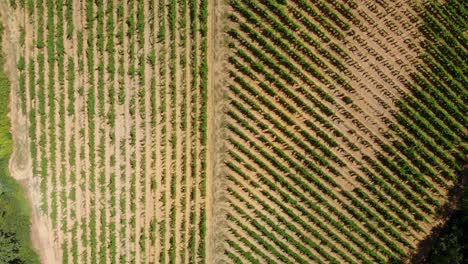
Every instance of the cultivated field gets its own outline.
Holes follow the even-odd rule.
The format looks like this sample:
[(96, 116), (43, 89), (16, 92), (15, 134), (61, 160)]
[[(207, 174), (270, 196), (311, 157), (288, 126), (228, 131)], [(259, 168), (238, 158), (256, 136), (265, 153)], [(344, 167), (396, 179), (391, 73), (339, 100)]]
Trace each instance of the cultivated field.
[(43, 263), (388, 263), (409, 260), (435, 227), (447, 220), (441, 215), (461, 177), (468, 153), (467, 112), (468, 91), (467, 30), (468, 4), (458, 0), (449, 0), (442, 4), (435, 0), (31, 0), (9, 0), (2, 13), (10, 15), (9, 30), (16, 32), (13, 61), (17, 60), (14, 101), (20, 107), (11, 117), (15, 127), (23, 127), (25, 132), (14, 131), (13, 140), (25, 143), (22, 150), (31, 153), (31, 172), (25, 169), (23, 174), (33, 209), (33, 239)]
[(425, 8), (417, 1), (376, 1), (300, 0), (296, 1), (274, 0), (229, 0), (230, 43), (228, 97), (230, 101), (226, 116), (228, 129), (227, 196), (229, 200), (226, 257), (227, 262), (258, 263), (386, 263), (407, 257), (439, 222), (437, 209), (447, 201), (448, 192), (454, 185), (467, 151), (466, 116), (466, 37), (457, 26), (466, 14), (466, 4), (455, 1), (443, 8), (431, 1)]
[(18, 65), (22, 110), (29, 118), (29, 133), (34, 177), (40, 181), (41, 208), (53, 231), (52, 237), (56, 255), (54, 261), (66, 263), (124, 263), (205, 262), (206, 226), (206, 174), (207, 81), (207, 1), (72, 1), (40, 0), (28, 2), (14, 10), (21, 22), (21, 40), (22, 50)]

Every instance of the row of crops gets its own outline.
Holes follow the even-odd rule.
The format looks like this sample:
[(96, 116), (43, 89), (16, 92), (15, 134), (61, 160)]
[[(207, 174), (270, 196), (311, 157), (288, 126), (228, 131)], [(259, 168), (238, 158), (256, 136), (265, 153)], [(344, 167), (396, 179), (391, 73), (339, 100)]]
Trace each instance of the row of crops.
[[(316, 1), (254, 0), (229, 0), (232, 11), (226, 19), (231, 26), (227, 33), (230, 39), (227, 124), (228, 130), (228, 197), (230, 208), (227, 214), (229, 232), (225, 247), (226, 261), (240, 263), (259, 263), (268, 262), (291, 263), (380, 263), (407, 258), (430, 231), (437, 219), (438, 209), (446, 202), (448, 191), (456, 182), (467, 153), (466, 114), (466, 40), (460, 27), (466, 15), (466, 4), (456, 0), (442, 6), (431, 0), (423, 6), (403, 2), (396, 6), (390, 1), (372, 1), (361, 5), (351, 1), (321, 0)], [(402, 27), (410, 33), (402, 37)], [(424, 41), (412, 38), (421, 35)], [(415, 65), (409, 61), (421, 61)]]
[(109, 1), (38, 0), (34, 1), (10, 1), (23, 18), (22, 33), (22, 54), (18, 66), (23, 112), (28, 115), (34, 176), (39, 178), (42, 199), (41, 208), (50, 221), (56, 246), (63, 263), (127, 263), (206, 262), (206, 195), (207, 93), (208, 87), (207, 42), (208, 4), (206, 0), (192, 1), (181, 0)]
[(228, 105), (223, 118), (226, 131), (226, 182), (222, 202), (228, 205), (225, 216), (219, 216), (228, 231), (212, 230), (225, 236), (222, 252), (211, 252), (209, 233), (210, 188), (208, 151), (209, 120), (208, 75), (209, 52), (208, 9), (220, 3), (203, 0), (136, 0), (114, 1), (92, 0), (10, 0), (10, 4), (21, 19), (20, 35), (21, 55), (17, 64), (21, 111), (27, 115), (34, 177), (40, 181), (41, 209), (53, 230), (54, 245), (63, 263), (207, 263), (219, 255), (229, 263), (385, 263), (410, 258), (440, 219), (438, 215), (448, 199), (452, 187), (458, 183), (468, 150), (466, 128), (467, 70), (465, 25), (468, 7), (463, 1), (452, 0), (442, 5), (432, 0), (419, 4), (414, 1), (284, 0), (228, 0), (224, 17), (228, 52), (225, 89)]

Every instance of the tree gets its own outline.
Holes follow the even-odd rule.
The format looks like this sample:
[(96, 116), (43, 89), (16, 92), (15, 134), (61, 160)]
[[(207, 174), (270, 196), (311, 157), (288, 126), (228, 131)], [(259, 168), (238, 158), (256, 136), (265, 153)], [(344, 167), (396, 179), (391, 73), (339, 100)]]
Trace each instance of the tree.
[(20, 246), (15, 234), (10, 232), (4, 232), (0, 230), (0, 263), (25, 263), (20, 259), (19, 254), (19, 250)]

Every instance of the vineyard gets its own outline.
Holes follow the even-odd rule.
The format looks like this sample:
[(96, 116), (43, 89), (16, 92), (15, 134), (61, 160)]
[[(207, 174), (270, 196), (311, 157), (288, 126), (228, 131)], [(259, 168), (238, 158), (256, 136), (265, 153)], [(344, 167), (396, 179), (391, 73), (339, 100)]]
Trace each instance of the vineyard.
[(408, 262), (436, 226), (445, 223), (441, 213), (449, 202), (453, 189), (459, 185), (468, 152), (467, 128), (468, 73), (468, 4), (463, 1), (355, 0), (123, 0), (9, 0), (8, 12), (16, 19), (18, 32), (17, 77), (19, 114), (26, 118), (28, 145), (32, 166), (31, 183), (37, 183), (40, 214), (50, 233), (43, 240), (49, 240), (51, 256), (40, 255), (43, 263), (391, 263)]
[(447, 201), (448, 191), (455, 185), (467, 153), (466, 112), (467, 87), (466, 26), (467, 5), (461, 1), (453, 1), (442, 7), (432, 0), (422, 7), (414, 1), (262, 0), (229, 0), (231, 11), (228, 17), (230, 44), (228, 93), (229, 103), (226, 115), (228, 129), (227, 192), (230, 207), (227, 213), (228, 228), (225, 252), (227, 261), (238, 263), (386, 263), (408, 258), (439, 220), (438, 209)]
[(29, 134), (34, 176), (39, 178), (42, 201), (41, 211), (48, 216), (53, 234), (54, 247), (59, 249), (57, 259), (64, 263), (126, 263), (205, 262), (206, 210), (207, 44), (207, 1), (102, 1), (38, 0), (18, 3), (17, 9), (22, 25), (22, 50), (18, 66), (22, 111), (29, 117)]

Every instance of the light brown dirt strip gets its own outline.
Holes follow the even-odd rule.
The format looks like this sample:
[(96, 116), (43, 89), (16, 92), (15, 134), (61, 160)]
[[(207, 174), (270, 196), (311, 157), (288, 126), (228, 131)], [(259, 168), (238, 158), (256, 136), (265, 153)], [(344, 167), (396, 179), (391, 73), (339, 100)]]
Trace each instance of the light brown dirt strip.
[[(116, 194), (115, 192), (117, 210), (115, 218), (116, 224), (116, 242), (117, 246), (116, 248), (117, 254), (116, 259), (118, 263), (121, 263), (121, 258), (125, 253), (125, 232), (122, 232), (124, 223), (123, 222), (125, 218), (126, 212), (122, 210), (122, 203), (126, 203), (125, 198), (123, 194), (126, 188), (126, 184), (124, 179), (126, 174), (125, 165), (125, 157), (123, 157), (123, 150), (121, 149), (125, 124), (124, 119), (125, 111), (123, 106), (119, 102), (119, 98), (121, 91), (121, 87), (123, 85), (123, 76), (117, 75), (115, 82), (115, 90), (114, 101), (116, 105), (115, 120), (116, 123), (114, 132), (115, 136), (115, 157), (116, 163), (115, 167), (116, 171)], [(123, 50), (123, 43), (120, 43), (120, 37), (116, 34), (116, 39), (115, 46), (116, 50), (115, 54), (116, 60), (116, 74), (119, 74), (120, 68), (125, 66), (120, 61), (124, 59)], [(124, 24), (123, 19), (117, 17), (117, 9), (119, 8), (120, 2), (114, 0), (116, 33), (124, 29)]]
[(225, 212), (227, 202), (223, 201), (225, 189), (225, 176), (224, 159), (225, 147), (224, 140), (225, 132), (223, 126), (226, 103), (225, 93), (226, 65), (227, 56), (225, 34), (225, 15), (228, 11), (228, 5), (223, 1), (213, 0), (215, 1), (208, 1), (208, 34), (207, 38), (208, 46), (208, 92), (207, 113), (208, 117), (207, 128), (207, 143), (206, 190), (205, 205), (207, 218), (206, 219), (207, 232), (206, 233), (206, 261), (209, 263), (216, 263), (220, 261), (221, 253), (224, 252), (224, 239), (226, 230), (225, 223)]
[(124, 123), (122, 124), (123, 120), (124, 110), (122, 106), (120, 105), (119, 100), (123, 78), (119, 75), (120, 67), (123, 67), (120, 62), (123, 57), (122, 52), (123, 48), (118, 36), (117, 32), (123, 29), (123, 21), (117, 14), (120, 3), (119, 1), (114, 1), (114, 18), (115, 30), (114, 36), (115, 54), (116, 76), (114, 80), (114, 85), (115, 93), (113, 98), (115, 106), (115, 127), (113, 131), (114, 141), (115, 165), (115, 179), (116, 183), (115, 198), (116, 212), (115, 216), (116, 230), (115, 238), (116, 244), (116, 254), (115, 258), (117, 263), (121, 263), (121, 257), (125, 252), (124, 244), (121, 242), (125, 240), (125, 233), (122, 233), (122, 227), (125, 214), (122, 210), (121, 206), (124, 199), (122, 195), (122, 191), (125, 187), (125, 183), (123, 179), (123, 176), (125, 172), (125, 160), (122, 156), (121, 143)]
[[(77, 236), (76, 238), (78, 246), (78, 257), (77, 262), (83, 262), (83, 257), (81, 253), (87, 249), (84, 247), (82, 237), (87, 231), (82, 229), (84, 228), (81, 222), (84, 214), (83, 209), (85, 192), (82, 189), (82, 184), (85, 180), (82, 176), (81, 169), (84, 165), (80, 155), (81, 150), (84, 145), (82, 138), (79, 133), (80, 130), (83, 126), (83, 118), (81, 114), (83, 110), (83, 101), (79, 91), (83, 85), (83, 81), (79, 74), (76, 76), (74, 94), (76, 100), (73, 102), (76, 114), (74, 120), (74, 131), (73, 131), (76, 150), (75, 156), (76, 164), (75, 168), (76, 180), (75, 189), (76, 187), (76, 202), (75, 207), (76, 213), (74, 219), (75, 223), (78, 227)], [(72, 37), (71, 44), (75, 48), (78, 43), (78, 33), (83, 27), (83, 23), (81, 14), (81, 7), (78, 2), (74, 1), (73, 4), (73, 21), (76, 29)], [(79, 67), (80, 55), (77, 47), (71, 55), (77, 72), (79, 72)]]

